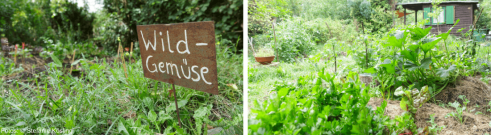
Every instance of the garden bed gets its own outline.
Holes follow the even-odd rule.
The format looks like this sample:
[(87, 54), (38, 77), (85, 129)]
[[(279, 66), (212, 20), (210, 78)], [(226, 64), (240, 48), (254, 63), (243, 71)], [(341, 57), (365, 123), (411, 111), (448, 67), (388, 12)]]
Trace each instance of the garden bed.
[[(415, 122), (418, 128), (423, 128), (427, 126), (431, 127), (430, 118), (431, 114), (435, 116), (434, 123), (438, 126), (446, 126), (438, 134), (452, 134), (456, 135), (465, 134), (480, 134), (491, 133), (491, 118), (489, 117), (491, 113), (485, 110), (489, 108), (488, 104), (491, 98), (491, 96), (488, 94), (491, 90), (489, 86), (475, 77), (467, 77), (459, 77), (455, 84), (450, 84), (437, 95), (435, 97), (436, 102), (426, 103), (420, 108), (418, 110), (415, 116)], [(462, 122), (457, 121), (455, 118), (450, 116), (446, 117), (446, 115), (452, 112), (456, 112), (455, 108), (448, 106), (448, 104), (456, 101), (462, 105), (463, 101), (457, 96), (464, 95), (470, 101), (467, 105), (467, 109), (463, 113), (463, 118), (466, 119)], [(399, 100), (389, 100), (384, 113), (392, 119), (399, 115), (402, 115), (405, 111), (401, 109)], [(367, 105), (372, 107), (376, 106), (380, 106), (383, 101), (383, 99), (372, 97)], [(476, 112), (481, 112), (484, 114), (479, 114)], [(434, 101), (432, 98), (430, 101)]]

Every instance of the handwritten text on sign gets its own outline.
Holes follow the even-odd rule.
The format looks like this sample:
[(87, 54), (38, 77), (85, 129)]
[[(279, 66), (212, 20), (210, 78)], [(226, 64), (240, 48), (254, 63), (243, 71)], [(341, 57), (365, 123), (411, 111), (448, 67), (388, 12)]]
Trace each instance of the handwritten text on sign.
[(214, 94), (218, 94), (217, 68), (216, 61), (215, 35), (214, 26), (214, 22), (194, 22), (192, 23), (166, 24), (152, 25), (138, 25), (137, 28), (139, 44), (142, 60), (143, 69), (145, 77), (186, 87)]

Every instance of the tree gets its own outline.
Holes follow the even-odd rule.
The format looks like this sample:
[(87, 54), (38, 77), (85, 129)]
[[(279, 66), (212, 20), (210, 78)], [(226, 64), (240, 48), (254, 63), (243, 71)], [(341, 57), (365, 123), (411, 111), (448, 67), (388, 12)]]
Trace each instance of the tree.
[[(207, 21), (215, 21), (215, 30), (216, 34), (222, 35), (222, 38), (227, 39), (233, 43), (236, 43), (238, 39), (242, 36), (243, 12), (242, 4), (243, 5), (242, 0), (205, 0), (201, 1), (197, 0), (170, 0), (166, 1), (146, 0), (103, 0), (104, 8), (110, 13), (114, 13), (114, 18), (122, 18), (123, 23), (120, 27), (127, 27), (121, 31), (117, 31), (116, 34), (120, 35), (122, 42), (127, 43), (137, 41), (136, 25), (161, 24), (190, 22)], [(238, 42), (237, 48), (242, 48), (242, 42)], [(112, 47), (116, 47), (115, 37), (112, 42), (115, 43)]]
[(442, 7), (438, 6), (442, 1), (443, 3), (443, 0), (435, 0), (430, 4), (432, 4), (432, 8), (431, 10), (432, 12), (428, 14), (428, 16), (433, 18), (437, 18), (437, 23), (436, 21), (438, 33), (440, 33), (439, 24), (438, 22), (440, 22), (442, 18), (439, 17), (442, 11), (443, 11)]
[(84, 41), (92, 37), (93, 37), (93, 23), (95, 19), (95, 15), (93, 13), (89, 13), (87, 7), (78, 7), (77, 3), (62, 1), (51, 1), (50, 5), (51, 9), (51, 26), (55, 29), (64, 33), (70, 33), (74, 41)]
[(390, 10), (390, 6), (386, 0), (375, 0), (371, 1), (367, 0), (348, 0), (348, 1), (347, 5), (350, 10), (350, 16), (356, 21), (360, 22), (362, 25), (362, 30), (364, 34), (365, 28), (366, 28), (370, 30), (372, 32), (383, 32), (387, 31), (386, 25), (392, 23), (392, 21), (391, 17), (392, 13), (390, 12), (386, 12)]
[(9, 44), (19, 44), (22, 42), (38, 44), (40, 40), (36, 41), (33, 40), (47, 33), (46, 31), (48, 22), (43, 13), (43, 6), (46, 2), (41, 0), (33, 2), (29, 0), (3, 0), (0, 4), (0, 28), (4, 28), (4, 34), (9, 40)]

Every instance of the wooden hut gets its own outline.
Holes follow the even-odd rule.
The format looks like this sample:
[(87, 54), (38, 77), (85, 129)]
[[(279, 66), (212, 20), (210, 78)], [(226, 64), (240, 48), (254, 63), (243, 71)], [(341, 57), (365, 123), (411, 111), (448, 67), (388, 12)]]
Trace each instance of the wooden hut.
[[(456, 31), (462, 28), (467, 28), (463, 32), (467, 32), (475, 20), (476, 19), (474, 15), (474, 10), (478, 10), (478, 1), (449, 1), (447, 2), (443, 2), (437, 5), (443, 9), (439, 17), (435, 18), (433, 17), (429, 17), (428, 13), (432, 13), (432, 6), (431, 2), (423, 2), (401, 3), (396, 4), (401, 5), (404, 9), (404, 13), (406, 13), (406, 9), (413, 10), (415, 11), (415, 22), (417, 22), (417, 12), (421, 10), (423, 13), (423, 18), (431, 20), (425, 24), (425, 28), (432, 26), (431, 33), (436, 34), (440, 32), (447, 32), (454, 24), (457, 19), (460, 19), (460, 21), (452, 30), (451, 34), (458, 36), (462, 35)], [(406, 15), (404, 18), (404, 24), (406, 24)], [(439, 26), (439, 31), (437, 30)]]

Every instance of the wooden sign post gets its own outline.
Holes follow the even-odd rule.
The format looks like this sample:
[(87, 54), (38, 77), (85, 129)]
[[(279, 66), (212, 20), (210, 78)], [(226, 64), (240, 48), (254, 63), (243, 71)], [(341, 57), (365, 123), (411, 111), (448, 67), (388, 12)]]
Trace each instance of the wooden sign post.
[(130, 53), (129, 57), (130, 55), (129, 60), (130, 65), (132, 63), (131, 59), (133, 50), (133, 42), (131, 42), (131, 46), (129, 54)]
[(24, 66), (25, 61), (24, 63), (26, 55), (25, 53), (27, 52), (24, 51), (25, 47), (25, 42), (22, 42), (22, 51), (21, 49), (22, 53), (22, 63)]
[(73, 69), (71, 68), (73, 68), (73, 64), (76, 52), (76, 48), (73, 52), (72, 59), (70, 63), (71, 67), (70, 70), (70, 74), (71, 74)]
[(14, 57), (14, 63), (15, 67), (17, 67), (16, 60), (17, 52), (18, 48), (18, 44), (16, 44), (15, 46), (15, 50), (14, 54), (15, 52)]
[[(185, 87), (213, 94), (218, 94), (217, 68), (216, 59), (215, 34), (214, 27), (214, 22), (192, 22), (190, 23), (167, 24), (147, 25), (137, 25), (137, 32), (141, 54), (144, 76), (156, 80), (169, 83), (173, 85), (175, 103), (177, 112), (178, 110), (177, 98), (174, 84)], [(179, 124), (180, 123), (179, 112), (178, 114)]]
[(119, 48), (121, 49), (117, 51), (119, 52), (120, 50), (121, 54), (121, 58), (122, 62), (125, 75), (126, 78), (128, 78), (126, 65), (125, 64), (124, 53), (123, 48), (120, 43)]

